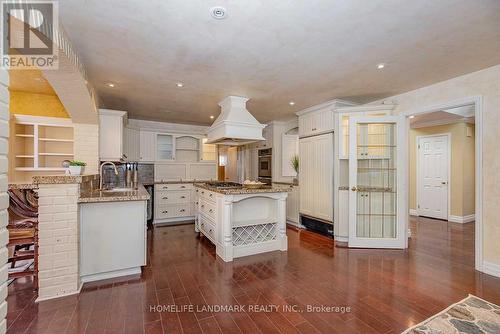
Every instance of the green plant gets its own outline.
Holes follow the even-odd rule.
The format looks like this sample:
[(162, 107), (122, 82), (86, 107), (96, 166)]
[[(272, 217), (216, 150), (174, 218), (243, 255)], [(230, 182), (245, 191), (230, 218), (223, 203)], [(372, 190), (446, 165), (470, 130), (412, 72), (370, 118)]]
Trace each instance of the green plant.
[(86, 163), (81, 161), (73, 160), (71, 161), (70, 162), (70, 166), (82, 166), (80, 167), (86, 166)]
[(299, 171), (299, 156), (297, 155), (293, 155), (290, 161), (291, 165), (297, 174)]

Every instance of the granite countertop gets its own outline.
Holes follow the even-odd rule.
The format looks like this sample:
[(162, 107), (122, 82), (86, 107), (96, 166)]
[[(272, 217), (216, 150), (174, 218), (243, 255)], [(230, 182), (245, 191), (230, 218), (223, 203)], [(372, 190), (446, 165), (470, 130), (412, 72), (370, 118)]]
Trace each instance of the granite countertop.
[(274, 193), (289, 192), (291, 188), (279, 187), (265, 186), (261, 188), (257, 189), (240, 188), (236, 189), (227, 189), (212, 187), (204, 183), (195, 183), (196, 187), (204, 189), (225, 195), (242, 195), (249, 194), (270, 193)]
[(179, 180), (177, 181), (155, 181), (154, 184), (186, 184), (199, 183), (203, 183), (213, 181), (215, 180)]
[(141, 201), (150, 200), (150, 195), (146, 190), (143, 185), (139, 185), (137, 190), (125, 191), (101, 191), (97, 190), (87, 191), (82, 191), (80, 194), (79, 203), (90, 203), (107, 202), (130, 201)]
[(8, 188), (9, 189), (17, 189), (21, 190), (28, 189), (36, 189), (38, 188), (37, 184), (35, 184), (31, 182), (12, 182), (14, 183), (9, 183)]
[(70, 184), (88, 182), (99, 179), (99, 174), (89, 174), (87, 175), (63, 175), (41, 176), (33, 176), (33, 183), (38, 184)]

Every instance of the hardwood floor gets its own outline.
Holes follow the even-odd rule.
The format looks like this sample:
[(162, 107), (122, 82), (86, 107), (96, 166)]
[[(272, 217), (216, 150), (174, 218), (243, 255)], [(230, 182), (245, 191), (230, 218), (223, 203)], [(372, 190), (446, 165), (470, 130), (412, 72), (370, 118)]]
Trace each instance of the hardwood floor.
[[(30, 282), (20, 280), (9, 287), (8, 306), (8, 333), (242, 333), (398, 333), (436, 313), (471, 293), (500, 305), (500, 279), (474, 271), (474, 223), (463, 225), (428, 219), (412, 219), (412, 236), (409, 250), (369, 250), (337, 248), (330, 239), (307, 232), (288, 228), (289, 252), (276, 252), (237, 259), (231, 263), (225, 263), (215, 257), (215, 248), (206, 240), (198, 239), (191, 225), (157, 228), (150, 233), (148, 241), (149, 262), (141, 277), (87, 284), (80, 295), (35, 304)], [(285, 312), (283, 308), (262, 312), (249, 312), (249, 305), (288, 305), (300, 307), (305, 312)], [(205, 305), (247, 305), (246, 312), (223, 312), (201, 309)], [(307, 312), (307, 305), (350, 307), (349, 312)], [(151, 309), (157, 305), (184, 307), (195, 306), (194, 313), (187, 309), (176, 312), (155, 312)]]

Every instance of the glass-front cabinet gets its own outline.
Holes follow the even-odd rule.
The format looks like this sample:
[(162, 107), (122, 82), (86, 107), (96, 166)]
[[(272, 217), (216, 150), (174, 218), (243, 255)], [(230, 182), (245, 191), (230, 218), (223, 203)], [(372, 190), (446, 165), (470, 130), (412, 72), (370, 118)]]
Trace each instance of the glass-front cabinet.
[(174, 142), (173, 137), (172, 135), (164, 134), (157, 134), (156, 147), (157, 156), (157, 160), (172, 160), (175, 158), (174, 151)]
[[(349, 128), (350, 118), (355, 116), (360, 117), (377, 117), (391, 115), (393, 106), (383, 105), (382, 107), (378, 106), (370, 107), (351, 107), (348, 109), (359, 109), (355, 111), (343, 112), (339, 112), (339, 134), (338, 138), (339, 142), (339, 155), (340, 159), (349, 159)], [(376, 132), (381, 130), (379, 126), (371, 126), (365, 130), (368, 139), (375, 140), (379, 140), (381, 136)], [(363, 152), (363, 154), (369, 152)]]

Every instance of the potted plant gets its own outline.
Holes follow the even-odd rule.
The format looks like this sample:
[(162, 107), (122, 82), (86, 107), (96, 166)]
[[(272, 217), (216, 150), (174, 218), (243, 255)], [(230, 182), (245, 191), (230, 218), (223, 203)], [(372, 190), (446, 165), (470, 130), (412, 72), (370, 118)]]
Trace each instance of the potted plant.
[(79, 175), (83, 174), (84, 168), (86, 165), (86, 163), (85, 162), (73, 160), (74, 161), (70, 161), (69, 168), (70, 174), (73, 175)]
[(298, 183), (299, 165), (299, 156), (297, 155), (292, 156), (292, 157), (290, 162), (292, 167), (295, 171), (297, 173), (297, 177), (295, 178), (294, 179), (293, 183)]

